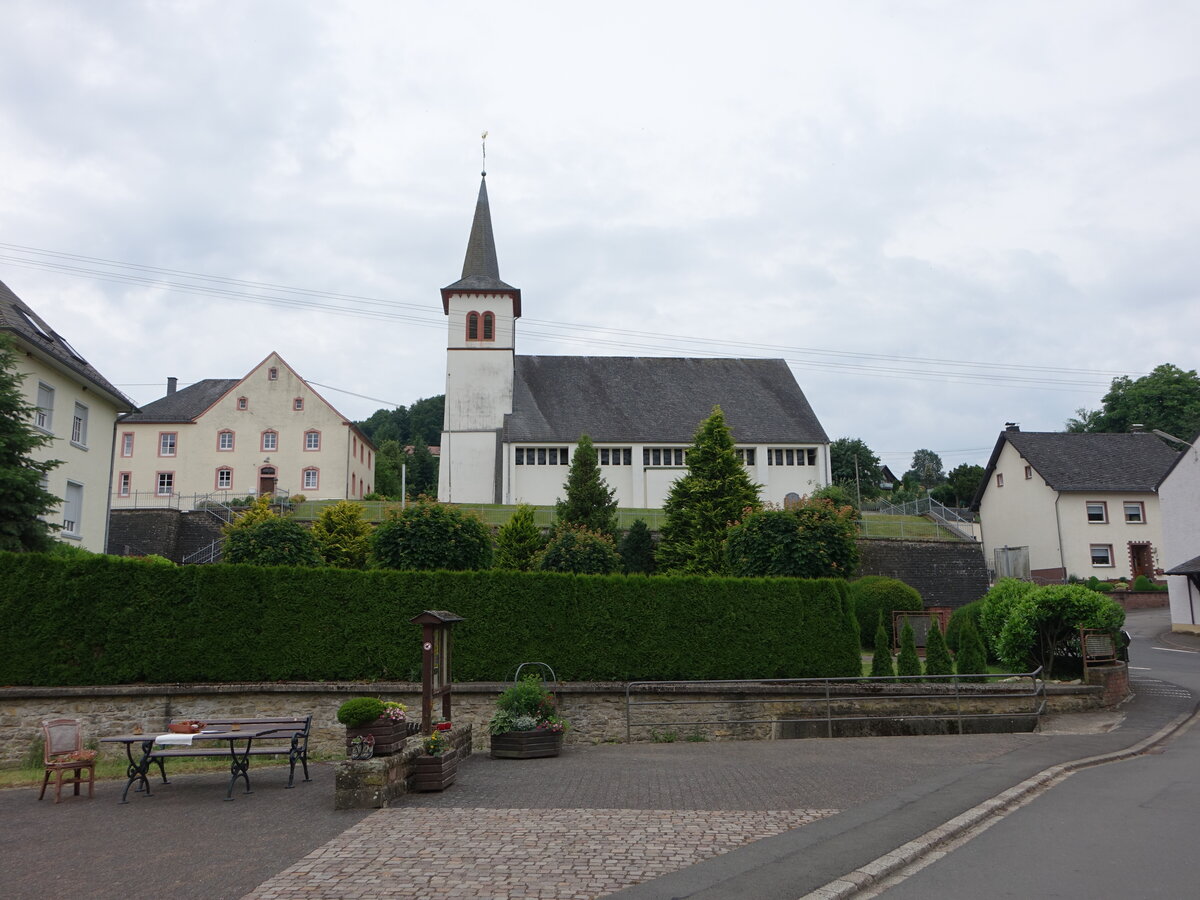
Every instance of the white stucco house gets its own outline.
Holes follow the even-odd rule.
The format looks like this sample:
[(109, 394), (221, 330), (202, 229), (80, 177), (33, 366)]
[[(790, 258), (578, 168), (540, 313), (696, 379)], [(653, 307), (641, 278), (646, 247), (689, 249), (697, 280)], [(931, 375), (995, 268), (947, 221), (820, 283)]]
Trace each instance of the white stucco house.
[(481, 184), (461, 279), (441, 290), (443, 310), (448, 319), (445, 417), (440, 448), (439, 499), (445, 502), (549, 505), (562, 495), (570, 460), (580, 436), (587, 434), (597, 449), (601, 470), (622, 508), (660, 508), (673, 482), (686, 472), (685, 455), (701, 422), (719, 405), (736, 442), (737, 452), (764, 499), (781, 505), (830, 483), (829, 439), (784, 360), (516, 355), (516, 323), (522, 312), (521, 291), (500, 280), (485, 179)]
[(1130, 579), (1140, 574), (1152, 577), (1163, 572), (1163, 520), (1156, 488), (1179, 454), (1150, 433), (1109, 434), (1097, 433), (1021, 432), (1017, 426), (1009, 426), (998, 438), (971, 508), (979, 512), (985, 556), (990, 565), (1004, 548), (1028, 548), (1030, 576), (1037, 581), (1059, 582), (1071, 575), (1084, 578), (1094, 575), (1102, 580)]
[(1169, 592), (1172, 630), (1200, 635), (1200, 433), (1198, 433), (1162, 479), (1158, 489), (1163, 526), (1163, 557)]
[(62, 463), (49, 472), (44, 487), (63, 502), (51, 519), (62, 528), (55, 533), (58, 539), (98, 553), (105, 552), (114, 428), (118, 415), (135, 409), (134, 403), (106, 379), (77, 350), (7, 286), (0, 281), (0, 331), (13, 339), (18, 355), (18, 373), (23, 376), (22, 394), (27, 403), (36, 408), (32, 425), (38, 431), (52, 436), (54, 441), (31, 454), (38, 461), (57, 459)]
[(261, 494), (302, 494), (308, 499), (358, 499), (374, 490), (375, 446), (364, 434), (319, 394), (274, 351), (242, 378), (234, 379), (204, 379), (178, 390), (175, 377), (167, 380), (167, 395), (120, 419), (112, 455), (114, 473), (113, 508), (157, 505), (174, 498), (237, 497)]

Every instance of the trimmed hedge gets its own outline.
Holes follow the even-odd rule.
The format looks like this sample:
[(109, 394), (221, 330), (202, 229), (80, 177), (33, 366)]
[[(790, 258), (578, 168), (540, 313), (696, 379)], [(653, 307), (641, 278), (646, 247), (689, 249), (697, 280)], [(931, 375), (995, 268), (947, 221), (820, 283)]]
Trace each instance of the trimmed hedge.
[(113, 557), (61, 561), (41, 554), (0, 554), (0, 684), (52, 685), (299, 680), (420, 680), (420, 632), (409, 620), (426, 608), (450, 609), (466, 620), (455, 627), (455, 678), (460, 681), (507, 680), (519, 662), (547, 661), (563, 680), (705, 679), (852, 676), (860, 674), (859, 638), (844, 580), (748, 579), (692, 577), (578, 576), (552, 573), (350, 570), (223, 565), (172, 567)]
[(893, 628), (893, 613), (897, 611), (922, 611), (924, 607), (921, 596), (915, 589), (903, 582), (888, 576), (863, 576), (849, 584), (850, 595), (863, 640), (863, 647), (869, 649), (878, 617), (882, 613), (884, 627), (890, 643), (894, 643), (896, 638)]

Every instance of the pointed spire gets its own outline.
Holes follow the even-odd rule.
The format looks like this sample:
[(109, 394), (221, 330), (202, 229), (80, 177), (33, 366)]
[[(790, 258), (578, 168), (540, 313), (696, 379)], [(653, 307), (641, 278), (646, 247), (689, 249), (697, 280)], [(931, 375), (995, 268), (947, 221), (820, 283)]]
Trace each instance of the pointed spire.
[(468, 244), (461, 277), (465, 279), (475, 276), (481, 276), (499, 281), (498, 264), (486, 185), (486, 177), (482, 177), (474, 218)]

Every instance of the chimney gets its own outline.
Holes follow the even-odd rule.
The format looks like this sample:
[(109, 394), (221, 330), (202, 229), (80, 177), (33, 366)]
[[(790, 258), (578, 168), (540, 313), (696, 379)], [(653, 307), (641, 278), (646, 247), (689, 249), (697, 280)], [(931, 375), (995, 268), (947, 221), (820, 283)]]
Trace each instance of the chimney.
[(1130, 433), (1143, 433), (1145, 428), (1144, 424), (1140, 423), (1132, 423), (1130, 426)]
[(167, 382), (167, 396), (170, 396), (176, 393), (177, 387), (177, 377), (168, 377)]
[(1019, 424), (1014, 422), (1005, 422), (1005, 430), (1009, 432), (1020, 432)]

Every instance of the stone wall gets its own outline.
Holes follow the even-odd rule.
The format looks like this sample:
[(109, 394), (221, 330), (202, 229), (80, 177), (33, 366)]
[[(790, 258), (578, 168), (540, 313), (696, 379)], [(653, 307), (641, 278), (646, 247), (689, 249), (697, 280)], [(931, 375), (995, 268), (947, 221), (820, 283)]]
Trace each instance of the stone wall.
[(910, 585), (920, 593), (926, 607), (937, 606), (955, 608), (981, 598), (989, 588), (988, 575), (981, 544), (968, 542), (861, 539), (858, 543), (861, 555), (858, 575), (879, 575), (896, 578)]
[(154, 554), (179, 562), (188, 555), (221, 539), (222, 520), (212, 514), (202, 510), (184, 512), (169, 509), (114, 509), (110, 513), (107, 553), (121, 556), (138, 556)]
[[(344, 728), (336, 720), (337, 706), (353, 696), (375, 696), (407, 703), (411, 715), (420, 713), (419, 684), (378, 682), (367, 684), (310, 684), (306, 683), (133, 685), (108, 687), (0, 688), (0, 764), (13, 764), (30, 753), (43, 719), (62, 716), (81, 720), (86, 741), (128, 732), (138, 725), (149, 733), (164, 730), (171, 719), (314, 715), (309, 750), (334, 757), (344, 756)], [(684, 688), (651, 699), (708, 702), (670, 707), (639, 706), (634, 709), (632, 741), (648, 741), (695, 736), (710, 740), (771, 738), (782, 709), (820, 709), (825, 690), (810, 687), (807, 691), (789, 685), (740, 687), (724, 685), (701, 692)], [(560, 712), (572, 725), (566, 737), (568, 743), (624, 742), (626, 738), (625, 684), (580, 683), (561, 685), (558, 694)], [(495, 699), (507, 684), (474, 683), (455, 686), (452, 718), (456, 726), (471, 726), (476, 749), (488, 746), (487, 724), (494, 711)], [(1099, 708), (1105, 692), (1098, 686), (1077, 685), (1072, 687), (1047, 686), (1049, 711), (1062, 712)], [(870, 700), (837, 699), (841, 710), (868, 709)], [(999, 685), (963, 686), (963, 696), (999, 690)], [(100, 752), (117, 758), (124, 752), (120, 745), (103, 744)], [(885, 685), (877, 693), (902, 694), (902, 685)], [(1006, 711), (1029, 700), (998, 700)], [(982, 709), (993, 702), (976, 697), (969, 709)], [(698, 722), (725, 719), (727, 724), (708, 726)], [(883, 700), (888, 710), (898, 709), (895, 702)]]

